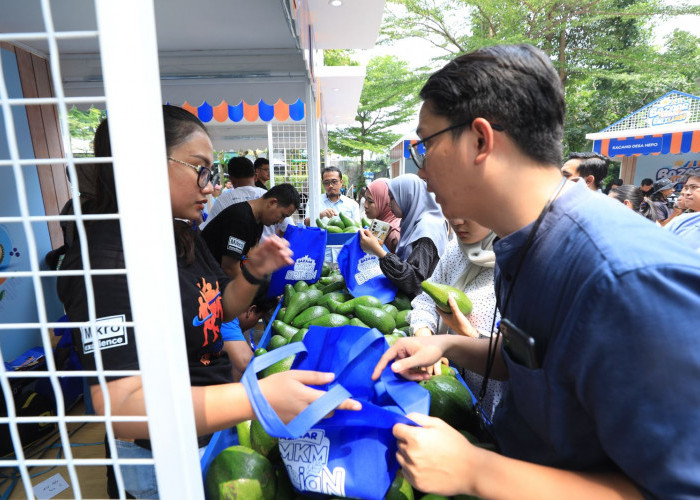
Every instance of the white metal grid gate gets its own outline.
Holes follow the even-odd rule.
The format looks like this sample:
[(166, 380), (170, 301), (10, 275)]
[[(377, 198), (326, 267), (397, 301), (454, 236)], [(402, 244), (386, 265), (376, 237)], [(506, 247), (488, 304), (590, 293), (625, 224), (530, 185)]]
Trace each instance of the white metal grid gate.
[[(9, 372), (0, 361), (0, 384), (7, 407), (7, 417), (0, 418), (0, 424), (8, 424), (16, 457), (0, 460), (0, 467), (18, 469), (26, 497), (34, 498), (30, 467), (66, 466), (74, 499), (84, 497), (76, 471), (78, 467), (113, 465), (121, 498), (125, 497), (120, 466), (155, 463), (161, 498), (203, 498), (184, 342), (167, 341), (163, 332), (171, 339), (184, 339), (171, 221), (163, 131), (153, 3), (139, 0), (95, 0), (97, 31), (55, 32), (50, 0), (40, 0), (45, 31), (33, 33), (0, 33), (0, 41), (20, 43), (24, 40), (46, 40), (55, 98), (10, 98), (0, 65), (0, 106), (7, 134), (10, 159), (0, 159), (0, 168), (11, 168), (16, 181), (20, 217), (8, 217), (0, 211), (0, 223), (21, 224), (28, 243), (30, 271), (0, 271), (0, 278), (33, 280), (38, 323), (0, 323), (0, 329), (18, 335), (27, 330), (40, 329), (47, 365), (47, 372)], [(94, 372), (63, 372), (56, 370), (49, 329), (63, 327), (88, 327), (96, 339), (95, 309), (91, 275), (125, 273), (128, 279), (133, 318), (135, 332), (148, 417), (112, 415), (109, 398), (105, 396), (105, 416), (66, 415), (59, 377), (96, 376), (106, 396), (106, 377), (117, 374), (103, 370), (99, 342), (95, 342), (96, 368)], [(113, 157), (101, 161), (113, 161), (120, 214), (83, 217), (78, 203), (74, 204), (75, 216), (30, 216), (23, 166), (38, 164), (66, 164), (72, 179), (77, 179), (75, 164), (96, 163), (94, 159), (73, 158), (70, 151), (67, 112), (69, 105), (105, 102), (110, 118), (110, 133)], [(57, 275), (62, 272), (41, 270), (32, 223), (75, 219), (83, 255), (88, 256), (84, 220), (121, 219), (123, 247), (127, 270), (91, 270), (88, 257), (84, 257), (84, 270), (76, 273), (83, 276), (88, 296), (89, 321), (84, 323), (52, 323), (47, 317), (41, 278)], [(77, 422), (104, 422), (112, 457), (117, 457), (111, 422), (148, 421), (154, 459), (79, 459), (72, 455), (68, 425)], [(61, 79), (59, 40), (95, 38), (99, 40), (106, 97), (65, 97)], [(65, 157), (36, 160), (20, 158), (12, 109), (30, 105), (57, 105)], [(12, 394), (11, 380), (27, 376), (48, 378), (56, 401), (56, 416), (18, 417)], [(32, 458), (25, 455), (17, 425), (35, 422), (56, 423), (64, 458)], [(137, 180), (146, 164), (150, 171), (148, 220), (144, 220), (140, 204), (143, 187)], [(142, 104), (138, 119), (131, 113), (133, 95), (138, 95)], [(145, 275), (150, 283), (158, 283), (158, 294), (143, 284)], [(70, 190), (76, 200), (79, 188), (76, 181)], [(120, 376), (140, 373), (119, 371)]]

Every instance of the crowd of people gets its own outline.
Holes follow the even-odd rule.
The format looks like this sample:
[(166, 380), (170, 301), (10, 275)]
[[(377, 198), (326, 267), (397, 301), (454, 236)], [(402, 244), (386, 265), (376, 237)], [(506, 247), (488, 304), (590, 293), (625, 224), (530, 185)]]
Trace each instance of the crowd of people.
[[(422, 415), (410, 415), (420, 426), (397, 425), (398, 459), (409, 482), (422, 491), (445, 495), (469, 494), (489, 498), (557, 498), (700, 497), (700, 432), (700, 395), (694, 386), (700, 373), (700, 196), (700, 169), (686, 172), (676, 201), (673, 181), (644, 179), (639, 187), (615, 179), (602, 194), (610, 160), (595, 153), (571, 153), (562, 165), (564, 98), (560, 80), (548, 57), (530, 45), (487, 47), (459, 57), (431, 76), (419, 94), (423, 101), (417, 131), (426, 152), (409, 149), (419, 173), (372, 181), (362, 195), (362, 206), (343, 194), (343, 173), (333, 166), (323, 169), (320, 211), (304, 220), (343, 215), (359, 222), (362, 212), (391, 226), (383, 246), (370, 230), (360, 229), (361, 249), (378, 257), (383, 274), (412, 299), (411, 335), (387, 350), (372, 375), (375, 379), (386, 366), (412, 380), (428, 379), (445, 356), (462, 368), (499, 453), (476, 447), (442, 421)], [(300, 193), (288, 183), (267, 188), (269, 161), (233, 158), (228, 165), (231, 186), (223, 189), (203, 221), (202, 211), (216, 187), (211, 184), (212, 144), (204, 125), (190, 113), (171, 105), (163, 108), (183, 319), (198, 436), (203, 447), (211, 433), (255, 416), (238, 379), (253, 355), (244, 333), (277, 303), (265, 297), (264, 280), (275, 270), (292, 262), (287, 243), (280, 237), (286, 220), (301, 206)], [(310, 387), (330, 381), (330, 374), (290, 371), (260, 380), (264, 395), (283, 420), (289, 421), (322, 393)], [(124, 267), (118, 219), (87, 223), (92, 268)], [(126, 276), (93, 276), (97, 317), (131, 317)], [(113, 414), (145, 414), (140, 377), (112, 378), (108, 384)], [(473, 302), (473, 311), (465, 317), (451, 300), (452, 313), (441, 312), (419, 285), (427, 279), (462, 289)], [(116, 423), (120, 457), (149, 457), (148, 428), (142, 423)], [(86, 291), (82, 277), (59, 277), (59, 294), (71, 321), (87, 321)], [(112, 168), (96, 169), (96, 203), (87, 206), (87, 213), (118, 212)], [(128, 344), (101, 352), (105, 369), (137, 369), (138, 365), (132, 328)], [(157, 497), (157, 485), (133, 467), (122, 467), (130, 495)], [(95, 156), (110, 156), (107, 120), (96, 131)], [(61, 268), (81, 269), (80, 245), (69, 246)], [(89, 380), (96, 411), (104, 412), (104, 395), (95, 380)], [(94, 369), (93, 353), (80, 351), (84, 367)], [(360, 404), (347, 400), (339, 409), (356, 410)]]

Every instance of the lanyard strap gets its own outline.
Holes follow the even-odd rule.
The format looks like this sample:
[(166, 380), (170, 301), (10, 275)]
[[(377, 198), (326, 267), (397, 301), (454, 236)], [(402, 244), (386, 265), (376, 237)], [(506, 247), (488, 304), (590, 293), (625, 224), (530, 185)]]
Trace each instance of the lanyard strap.
[[(511, 286), (508, 290), (503, 305), (500, 309), (503, 317), (508, 305), (524, 260), (534, 241), (535, 235), (546, 215), (552, 209), (555, 199), (557, 198), (566, 182), (566, 178), (562, 176), (562, 179), (543, 208), (528, 234), (527, 239), (519, 255), (519, 259), (514, 273)], [(500, 338), (500, 329), (496, 325), (496, 319), (498, 307), (498, 293), (497, 295), (497, 305), (494, 311), (487, 355), (487, 361), (483, 379), (476, 407), (477, 411), (485, 415), (481, 404), (486, 394), (487, 386), (495, 360), (498, 342)]]

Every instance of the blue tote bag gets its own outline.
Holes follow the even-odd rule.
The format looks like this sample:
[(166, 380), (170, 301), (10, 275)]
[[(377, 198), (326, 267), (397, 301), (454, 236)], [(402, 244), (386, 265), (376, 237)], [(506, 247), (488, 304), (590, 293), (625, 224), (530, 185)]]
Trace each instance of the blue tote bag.
[[(279, 448), (292, 484), (298, 491), (364, 499), (383, 499), (399, 468), (396, 457), (397, 445), (391, 430), (396, 423), (415, 424), (404, 415), (413, 412), (428, 414), (430, 403), (430, 393), (417, 384), (396, 375), (387, 367), (377, 382), (370, 380), (370, 375), (379, 359), (388, 347), (383, 335), (375, 329), (347, 326), (331, 328), (311, 326), (302, 343), (296, 342), (276, 349), (262, 356), (254, 358), (244, 374), (242, 381), (257, 417), (266, 431), (271, 435), (279, 438)], [(256, 373), (280, 360), (299, 352), (291, 369), (315, 370), (335, 373), (335, 379), (328, 385), (319, 387), (327, 392), (286, 425), (279, 418), (260, 392)], [(331, 418), (323, 418), (348, 396), (361, 402), (362, 411), (336, 411)]]
[(356, 235), (342, 247), (337, 257), (338, 267), (345, 280), (349, 292), (355, 297), (366, 295), (371, 295), (377, 298), (384, 304), (391, 302), (396, 296), (397, 288), (381, 271), (379, 260), (376, 256), (364, 252), (360, 245), (360, 234)]
[(283, 237), (289, 242), (293, 255), (294, 263), (289, 266), (279, 269), (272, 274), (267, 297), (279, 296), (283, 293), (285, 284), (293, 284), (299, 281), (305, 281), (309, 283), (315, 283), (321, 276), (327, 240), (327, 230), (315, 227), (300, 227), (289, 224)]

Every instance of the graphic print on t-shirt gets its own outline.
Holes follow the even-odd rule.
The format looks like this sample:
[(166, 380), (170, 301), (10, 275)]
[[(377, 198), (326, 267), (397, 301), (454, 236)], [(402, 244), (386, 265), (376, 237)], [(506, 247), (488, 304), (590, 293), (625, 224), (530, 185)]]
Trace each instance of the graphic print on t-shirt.
[(203, 340), (202, 347), (210, 346), (201, 357), (200, 362), (204, 365), (209, 365), (212, 356), (219, 356), (222, 346), (220, 331), (220, 327), (223, 317), (223, 310), (221, 302), (221, 293), (219, 289), (218, 280), (213, 287), (203, 276), (200, 283), (197, 283), (200, 295), (198, 299), (199, 304), (197, 317), (196, 315), (192, 321), (193, 326), (197, 327), (202, 326), (202, 330)]

